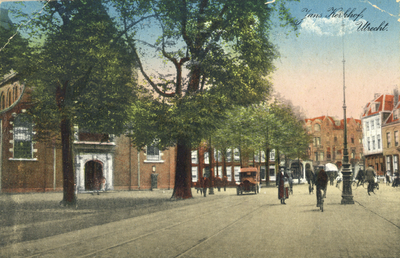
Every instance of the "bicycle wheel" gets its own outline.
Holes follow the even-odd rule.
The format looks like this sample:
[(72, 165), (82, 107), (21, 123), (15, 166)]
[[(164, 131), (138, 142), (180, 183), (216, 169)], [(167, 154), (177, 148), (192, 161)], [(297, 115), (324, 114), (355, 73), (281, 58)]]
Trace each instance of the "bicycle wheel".
[(357, 184), (359, 183), (357, 181), (353, 181), (352, 186), (352, 190), (354, 190), (358, 188)]

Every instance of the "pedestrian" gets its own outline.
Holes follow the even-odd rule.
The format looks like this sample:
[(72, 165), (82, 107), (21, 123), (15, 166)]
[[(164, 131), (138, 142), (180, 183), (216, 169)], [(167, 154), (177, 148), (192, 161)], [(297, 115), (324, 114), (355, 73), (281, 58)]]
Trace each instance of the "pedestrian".
[[(326, 172), (322, 169), (317, 173), (317, 174), (315, 182), (316, 186), (317, 205), (318, 208), (320, 205), (319, 199), (326, 198), (326, 193), (328, 181), (328, 176)], [(322, 194), (322, 189), (324, 192), (323, 196)]]
[(228, 183), (227, 176), (223, 176), (223, 180), (222, 178), (223, 183), (224, 191), (226, 191), (226, 187)]
[(394, 175), (393, 180), (392, 187), (396, 187), (399, 186), (400, 177), (399, 176), (399, 171), (398, 173), (396, 169)]
[(100, 185), (100, 181), (98, 177), (96, 175), (94, 178), (93, 188), (93, 192), (92, 194), (93, 196), (96, 191), (98, 196), (99, 195)]
[(289, 187), (290, 191), (289, 190), (290, 194), (294, 195), (293, 194), (293, 179), (294, 171), (288, 173), (289, 179), (288, 178), (289, 183)]
[(372, 165), (369, 165), (369, 166), (365, 173), (366, 180), (368, 183), (368, 188), (367, 190), (369, 196), (371, 191), (372, 192), (374, 193), (374, 188), (376, 173)]
[(204, 197), (206, 197), (208, 184), (209, 180), (207, 177), (203, 177), (203, 191)]
[(276, 185), (278, 189), (278, 199), (280, 199), (281, 203), (282, 204), (286, 204), (285, 201), (285, 199), (287, 199), (289, 195), (288, 188), (289, 184), (288, 181), (289, 177), (285, 171), (285, 169), (283, 168), (281, 168), (279, 173), (277, 174)]
[(391, 175), (389, 174), (391, 174), (389, 170), (387, 170), (385, 175), (386, 181), (386, 185), (390, 185), (391, 181), (390, 178), (391, 180)]
[(103, 192), (105, 192), (106, 183), (106, 179), (103, 175), (103, 177), (101, 177), (100, 186), (101, 189), (99, 189)]
[(311, 194), (313, 192), (314, 188), (314, 174), (312, 170), (308, 167), (306, 171), (306, 177), (309, 187), (309, 194)]

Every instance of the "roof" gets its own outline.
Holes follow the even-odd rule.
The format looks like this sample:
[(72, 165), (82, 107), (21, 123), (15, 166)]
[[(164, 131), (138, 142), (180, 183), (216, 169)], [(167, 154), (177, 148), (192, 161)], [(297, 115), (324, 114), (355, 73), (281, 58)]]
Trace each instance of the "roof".
[[(306, 118), (305, 121), (306, 123), (310, 121), (313, 122), (316, 120), (320, 120), (323, 121), (326, 119), (330, 120), (333, 125), (335, 129), (344, 129), (344, 119), (339, 120), (333, 117), (329, 116), (319, 116), (321, 117), (310, 118)], [(348, 125), (352, 119), (353, 120), (357, 123), (361, 125), (361, 121), (360, 119), (348, 118), (346, 120)]]
[[(366, 117), (371, 116), (377, 114), (381, 112), (390, 112), (393, 110), (394, 106), (394, 95), (386, 94), (382, 94), (378, 96), (374, 99), (374, 100), (368, 103), (364, 109), (364, 113), (363, 113), (362, 117)], [(374, 110), (374, 105), (372, 104), (379, 104), (379, 105), (378, 109)]]
[(400, 109), (400, 102), (398, 102), (396, 106), (395, 106), (390, 114), (386, 120), (385, 122), (384, 120), (384, 124), (387, 124), (400, 121), (400, 117), (398, 112), (397, 116), (395, 116), (395, 111), (400, 112), (400, 111), (396, 111)]

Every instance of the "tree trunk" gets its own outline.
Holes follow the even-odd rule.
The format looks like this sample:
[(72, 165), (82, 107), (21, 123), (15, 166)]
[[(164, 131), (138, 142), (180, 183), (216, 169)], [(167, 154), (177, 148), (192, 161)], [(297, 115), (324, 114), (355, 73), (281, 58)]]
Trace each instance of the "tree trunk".
[(68, 118), (64, 118), (61, 122), (61, 133), (62, 149), (63, 183), (63, 199), (61, 202), (64, 206), (69, 205), (76, 205), (76, 200), (74, 183), (75, 183), (73, 167), (73, 162), (71, 148), (71, 123)]
[(266, 177), (266, 186), (270, 185), (269, 184), (270, 177), (269, 164), (270, 150), (271, 149), (267, 147), (266, 149), (265, 156), (265, 161)]
[(185, 199), (192, 198), (191, 187), (191, 151), (190, 144), (185, 140), (179, 138), (177, 145), (176, 167), (175, 174), (175, 184), (173, 193), (171, 198), (180, 199)]

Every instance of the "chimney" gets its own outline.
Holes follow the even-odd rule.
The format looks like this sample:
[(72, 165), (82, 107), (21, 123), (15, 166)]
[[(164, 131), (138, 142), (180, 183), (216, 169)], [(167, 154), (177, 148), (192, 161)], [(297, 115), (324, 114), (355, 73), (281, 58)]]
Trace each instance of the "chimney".
[(398, 103), (399, 97), (399, 93), (397, 88), (395, 88), (393, 92), (394, 98), (394, 107), (396, 107)]
[(379, 93), (375, 93), (374, 96), (374, 100), (378, 98), (381, 94)]

